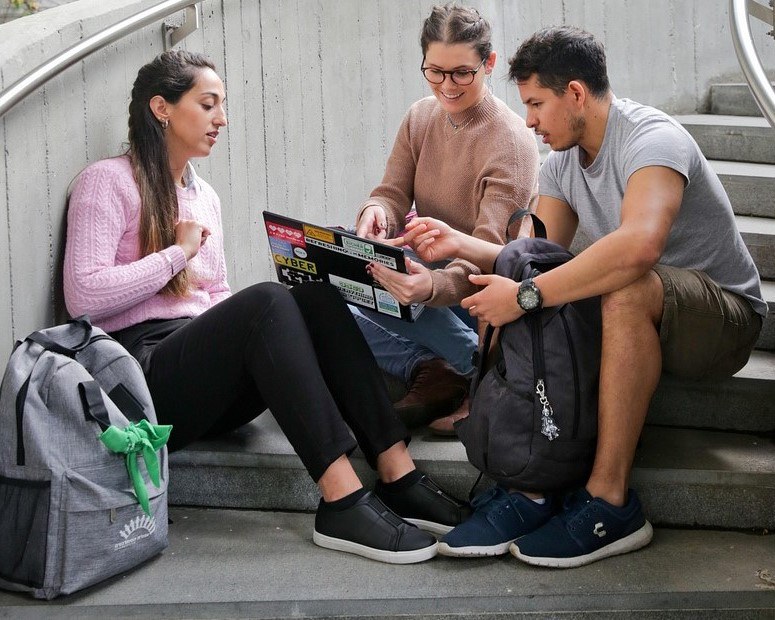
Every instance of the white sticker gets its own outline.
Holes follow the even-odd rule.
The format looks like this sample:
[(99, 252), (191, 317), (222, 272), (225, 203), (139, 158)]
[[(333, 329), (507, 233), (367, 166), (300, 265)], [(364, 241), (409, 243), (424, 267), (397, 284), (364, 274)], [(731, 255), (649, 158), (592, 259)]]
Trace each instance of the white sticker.
[(351, 253), (357, 256), (373, 260), (375, 253), (373, 244), (353, 239), (346, 237), (342, 237), (342, 246)]
[(366, 306), (373, 309), (375, 308), (374, 297), (374, 290), (372, 287), (359, 282), (340, 277), (333, 274), (329, 274), (329, 280), (342, 294), (346, 301)]
[(401, 309), (397, 300), (388, 291), (380, 289), (375, 289), (375, 294), (378, 312), (401, 318)]
[(300, 247), (294, 247), (294, 254), (299, 257), (303, 259), (307, 257), (307, 251)]

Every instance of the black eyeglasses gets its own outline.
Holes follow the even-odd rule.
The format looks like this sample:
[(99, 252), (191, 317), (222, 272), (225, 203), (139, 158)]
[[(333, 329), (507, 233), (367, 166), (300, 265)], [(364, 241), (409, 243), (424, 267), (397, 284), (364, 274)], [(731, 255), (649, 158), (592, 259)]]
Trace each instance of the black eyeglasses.
[[(472, 70), (464, 70), (444, 71), (439, 69), (422, 66), (420, 68), (425, 78), (429, 83), (436, 84), (441, 84), (445, 81), (445, 76), (449, 75), (452, 82), (458, 85), (469, 85), (473, 82), (476, 75), (487, 59), (483, 59), (476, 69)], [(426, 59), (423, 58), (423, 65)]]

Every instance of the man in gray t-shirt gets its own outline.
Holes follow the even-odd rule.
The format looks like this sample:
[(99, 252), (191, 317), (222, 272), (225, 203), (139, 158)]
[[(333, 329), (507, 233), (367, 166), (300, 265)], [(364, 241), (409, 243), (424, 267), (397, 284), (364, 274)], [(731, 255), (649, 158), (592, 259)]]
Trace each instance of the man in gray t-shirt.
[[(526, 121), (552, 150), (540, 172), (537, 214), (546, 225), (548, 239), (568, 247), (580, 229), (593, 243), (568, 263), (520, 283), (495, 275), (470, 276), (472, 282), (485, 288), (460, 302), (471, 314), (497, 327), (528, 313), (600, 294), (603, 328), (598, 417), (598, 442), (593, 470), (585, 486), (567, 498), (562, 512), (533, 531), (520, 530), (518, 519), (506, 538), (515, 538), (510, 553), (530, 564), (571, 568), (648, 545), (653, 532), (628, 481), (640, 432), (662, 371), (695, 378), (731, 376), (745, 364), (758, 337), (767, 306), (762, 298), (759, 275), (735, 224), (733, 210), (721, 184), (689, 134), (671, 118), (658, 110), (613, 96), (608, 81), (604, 49), (589, 33), (568, 26), (541, 30), (525, 41), (510, 62), (510, 78), (517, 84), (527, 111)], [(456, 255), (490, 271), (501, 246), (462, 235), (436, 219), (416, 218), (406, 238), (426, 261)], [(540, 499), (509, 489), (512, 506)], [(483, 539), (497, 536), (480, 517), (477, 528)], [(471, 521), (488, 510), (480, 505)], [(477, 549), (476, 541), (470, 540), (465, 550)]]

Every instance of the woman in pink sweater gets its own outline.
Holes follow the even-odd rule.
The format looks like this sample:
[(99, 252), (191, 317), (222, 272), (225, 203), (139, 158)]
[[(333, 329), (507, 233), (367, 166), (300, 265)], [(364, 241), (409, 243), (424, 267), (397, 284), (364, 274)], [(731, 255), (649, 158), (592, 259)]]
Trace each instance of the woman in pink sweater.
[[(361, 206), (356, 222), (357, 235), (386, 239), (398, 236), (413, 205), (418, 215), (438, 218), (459, 231), (490, 242), (504, 244), (507, 221), (514, 211), (530, 207), (536, 198), (539, 158), (535, 138), (521, 117), (490, 92), (487, 82), (495, 66), (496, 54), (492, 48), (490, 24), (474, 9), (449, 4), (435, 7), (424, 23), (420, 40), (423, 55), (420, 69), (433, 94), (413, 104), (402, 121), (382, 181)], [(374, 264), (371, 273), (403, 304), (422, 302), (429, 306), (414, 324), (370, 311), (356, 311), (356, 318), (382, 369), (411, 385), (409, 393), (395, 407), (406, 421), (421, 423), (448, 412), (460, 398), (460, 375), (473, 375), (472, 356), (478, 345), (475, 320), (457, 308), (460, 301), (476, 291), (467, 276), (481, 272), (474, 264), (457, 258), (441, 268), (430, 269), (412, 260), (406, 276)], [(468, 414), (466, 403), (455, 416), (432, 423), (430, 428), (450, 434), (454, 418)]]
[[(436, 538), (401, 518), (410, 519), (439, 534), (463, 518), (466, 507), (445, 494), (425, 475), (417, 471), (407, 449), (407, 430), (395, 415), (373, 358), (339, 293), (327, 284), (307, 284), (289, 290), (277, 283), (260, 283), (232, 295), (227, 281), (219, 199), (211, 187), (197, 176), (188, 160), (209, 155), (226, 124), (224, 87), (209, 60), (199, 54), (167, 51), (140, 69), (133, 87), (129, 113), (129, 148), (125, 155), (91, 164), (77, 178), (70, 198), (64, 276), (65, 298), (70, 315), (90, 314), (94, 323), (112, 334), (138, 359), (145, 373), (160, 423), (174, 425), (169, 449), (180, 449), (192, 441), (236, 429), (269, 407), (322, 494), (316, 517), (313, 539), (319, 545), (393, 563), (420, 562), (436, 554)], [(374, 493), (365, 491), (348, 458), (357, 443), (380, 476)]]

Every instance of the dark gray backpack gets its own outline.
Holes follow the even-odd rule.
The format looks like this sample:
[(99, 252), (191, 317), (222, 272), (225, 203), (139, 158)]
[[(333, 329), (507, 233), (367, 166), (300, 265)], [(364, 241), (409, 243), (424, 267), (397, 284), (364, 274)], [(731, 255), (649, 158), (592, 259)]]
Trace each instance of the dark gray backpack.
[(166, 441), (171, 427), (157, 426), (152, 402), (140, 365), (122, 346), (88, 321), (86, 316), (66, 324), (35, 332), (14, 347), (0, 387), (0, 588), (31, 592), (36, 598), (50, 598), (79, 590), (129, 569), (159, 553), (167, 546), (167, 464)]
[[(470, 415), (456, 424), (457, 433), (464, 445), (470, 462), (488, 477), (505, 486), (527, 491), (557, 491), (584, 484), (594, 459), (597, 428), (597, 402), (601, 339), (600, 300), (596, 297), (542, 310), (501, 327), (496, 345), (488, 356), (494, 329), (488, 325), (472, 391)], [(496, 260), (494, 273), (519, 281), (550, 270), (569, 261), (574, 256), (564, 248), (543, 238), (521, 238), (507, 244)], [(545, 236), (543, 224), (534, 216), (535, 234)]]

